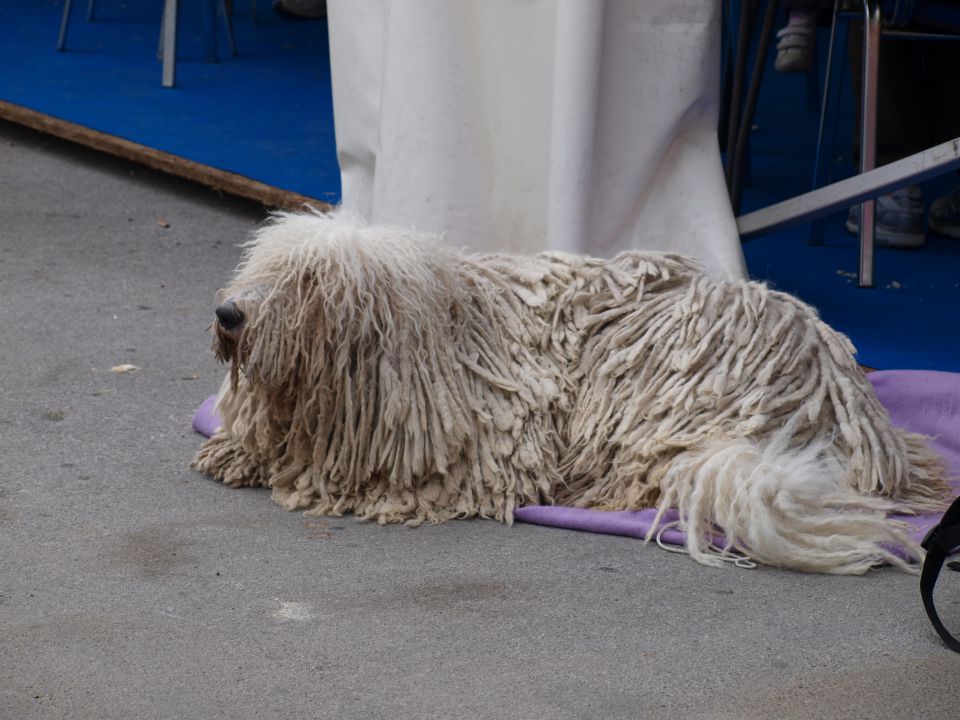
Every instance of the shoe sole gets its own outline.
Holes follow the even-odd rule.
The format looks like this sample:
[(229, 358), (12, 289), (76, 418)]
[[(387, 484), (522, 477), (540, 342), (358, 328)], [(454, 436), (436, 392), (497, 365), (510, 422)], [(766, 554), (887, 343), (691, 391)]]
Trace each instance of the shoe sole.
[(928, 219), (928, 226), (931, 231), (941, 235), (956, 239), (960, 239), (960, 226), (956, 225), (941, 225), (932, 218)]
[[(875, 240), (876, 244), (884, 247), (899, 248), (916, 248), (925, 245), (925, 237), (923, 233), (916, 234), (896, 233), (885, 230), (881, 227), (875, 226)], [(859, 233), (859, 224), (851, 222), (848, 218), (845, 225), (846, 229), (851, 233), (855, 235)]]
[(793, 63), (785, 62), (783, 63), (775, 62), (775, 71), (783, 73), (805, 73), (809, 71), (811, 65), (808, 61), (806, 64), (798, 63)]

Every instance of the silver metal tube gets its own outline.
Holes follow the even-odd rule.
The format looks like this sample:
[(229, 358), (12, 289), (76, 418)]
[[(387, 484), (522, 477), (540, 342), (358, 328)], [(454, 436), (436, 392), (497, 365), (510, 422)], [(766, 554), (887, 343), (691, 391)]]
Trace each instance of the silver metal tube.
[(738, 217), (737, 223), (741, 238), (745, 240), (816, 219), (904, 186), (918, 183), (960, 167), (960, 137), (872, 170)]
[[(812, 190), (816, 190), (821, 184), (821, 177), (826, 174), (824, 170), (825, 163), (832, 163), (834, 158), (824, 158), (824, 144), (828, 118), (828, 112), (832, 109), (835, 113), (837, 108), (830, 108), (831, 93), (838, 94), (831, 84), (833, 69), (833, 63), (837, 61), (834, 55), (840, 12), (840, 5), (839, 0), (835, 0), (832, 17), (828, 50), (821, 103), (816, 150), (814, 158), (814, 168), (812, 186)], [(814, 222), (809, 229), (808, 244), (815, 245), (823, 245), (824, 227), (824, 222)]]
[[(822, 154), (823, 145), (825, 137), (826, 124), (828, 109), (828, 103), (832, 65), (837, 60), (834, 56), (834, 48), (839, 17), (839, 3), (835, 3), (832, 19), (826, 64), (824, 85), (821, 104), (816, 153), (814, 160), (814, 190), (820, 178), (821, 165), (824, 161)], [(832, 163), (832, 158), (825, 160)]]
[(162, 70), (162, 87), (171, 88), (175, 86), (175, 75), (177, 32), (177, 22), (178, 0), (165, 0), (162, 33), (163, 47)]
[[(868, 172), (876, 167), (876, 122), (881, 14), (879, 3), (875, 0), (864, 0), (864, 39), (861, 120), (860, 163), (861, 174)], [(861, 203), (859, 234), (860, 245), (859, 266), (859, 287), (874, 287), (875, 200), (871, 199)]]
[(65, 0), (65, 2), (56, 49), (58, 51), (63, 51), (65, 47), (68, 28), (72, 7), (72, 0)]

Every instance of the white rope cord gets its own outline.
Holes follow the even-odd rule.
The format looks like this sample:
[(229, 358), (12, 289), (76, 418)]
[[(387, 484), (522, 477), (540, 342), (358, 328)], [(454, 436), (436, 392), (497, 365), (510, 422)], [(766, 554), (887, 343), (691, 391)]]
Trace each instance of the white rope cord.
[[(758, 564), (746, 555), (732, 551), (728, 548), (720, 548), (715, 545), (711, 544), (708, 554), (719, 559), (724, 562), (728, 562), (741, 569), (754, 569)], [(662, 539), (663, 533), (671, 528), (680, 531), (685, 531), (681, 521), (672, 521), (661, 526), (656, 535), (655, 539), (658, 546), (667, 552), (683, 554), (688, 554), (687, 550), (681, 546), (665, 544)]]

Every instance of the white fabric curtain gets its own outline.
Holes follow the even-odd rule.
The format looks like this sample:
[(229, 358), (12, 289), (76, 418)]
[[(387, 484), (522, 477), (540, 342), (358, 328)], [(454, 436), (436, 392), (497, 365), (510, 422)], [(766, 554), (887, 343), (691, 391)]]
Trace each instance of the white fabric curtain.
[(607, 256), (628, 247), (692, 254), (716, 277), (737, 278), (745, 275), (739, 240), (724, 181), (716, 135), (719, 100), (720, 2), (709, 0), (329, 0), (329, 20), (336, 138), (342, 177), (343, 203), (376, 223), (399, 224), (445, 234), (451, 244), (475, 250), (537, 251), (548, 249)]

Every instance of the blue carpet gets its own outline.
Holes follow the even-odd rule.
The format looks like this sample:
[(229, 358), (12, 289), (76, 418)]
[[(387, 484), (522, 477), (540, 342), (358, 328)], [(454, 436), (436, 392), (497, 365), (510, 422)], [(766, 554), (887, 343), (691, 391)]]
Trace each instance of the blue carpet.
[(339, 174), (335, 154), (326, 21), (285, 21), (270, 10), (269, 0), (260, 0), (256, 25), (251, 20), (248, 0), (236, 0), (233, 22), (238, 56), (228, 57), (222, 19), (217, 22), (220, 63), (204, 62), (199, 2), (181, 2), (176, 89), (160, 87), (161, 65), (156, 57), (163, 0), (97, 0), (95, 22), (85, 22), (86, 0), (75, 0), (66, 52), (54, 52), (62, 10), (62, 0), (0, 0), (0, 99), (223, 170), (329, 202), (339, 200)]
[[(914, 250), (876, 248), (876, 287), (865, 290), (857, 286), (858, 251), (856, 238), (845, 231), (846, 210), (828, 218), (824, 246), (808, 246), (806, 224), (749, 241), (743, 247), (751, 276), (798, 296), (818, 308), (824, 320), (853, 339), (861, 364), (880, 369), (930, 369), (960, 371), (960, 241), (928, 233), (925, 247)], [(770, 64), (767, 69), (751, 136), (752, 184), (745, 189), (743, 213), (810, 191), (819, 114), (806, 110), (805, 80), (802, 75), (776, 73)], [(853, 99), (848, 75), (841, 105), (840, 134), (835, 148), (848, 156), (835, 165), (835, 181), (851, 174), (850, 157)], [(960, 181), (952, 172), (923, 184), (926, 205)], [(827, 42), (820, 42), (822, 52)]]
[[(250, 21), (247, 0), (237, 0), (234, 21), (239, 57), (228, 58), (219, 25), (221, 63), (203, 62), (200, 15), (196, 3), (182, 3), (177, 89), (162, 89), (156, 51), (162, 0), (98, 0), (97, 22), (84, 21), (86, 0), (76, 0), (67, 53), (54, 52), (63, 0), (0, 0), (0, 99), (282, 188), (334, 203), (340, 196), (334, 143), (326, 23), (283, 20), (270, 11), (269, 0), (260, 0), (257, 25)], [(883, 369), (909, 368), (960, 371), (960, 242), (930, 235), (927, 246), (917, 251), (877, 250), (877, 288), (856, 288), (857, 251), (853, 237), (844, 232), (842, 212), (829, 220), (825, 246), (807, 247), (805, 227), (780, 232), (746, 243), (744, 250), (752, 276), (795, 294), (817, 307), (825, 320), (854, 339), (862, 364)], [(774, 73), (771, 66), (766, 74), (752, 136), (752, 184), (745, 189), (744, 212), (808, 191), (818, 116), (806, 110), (804, 77)], [(853, 107), (848, 84), (840, 126), (846, 129), (837, 146), (848, 149)], [(928, 202), (950, 187), (952, 176), (925, 185)]]

